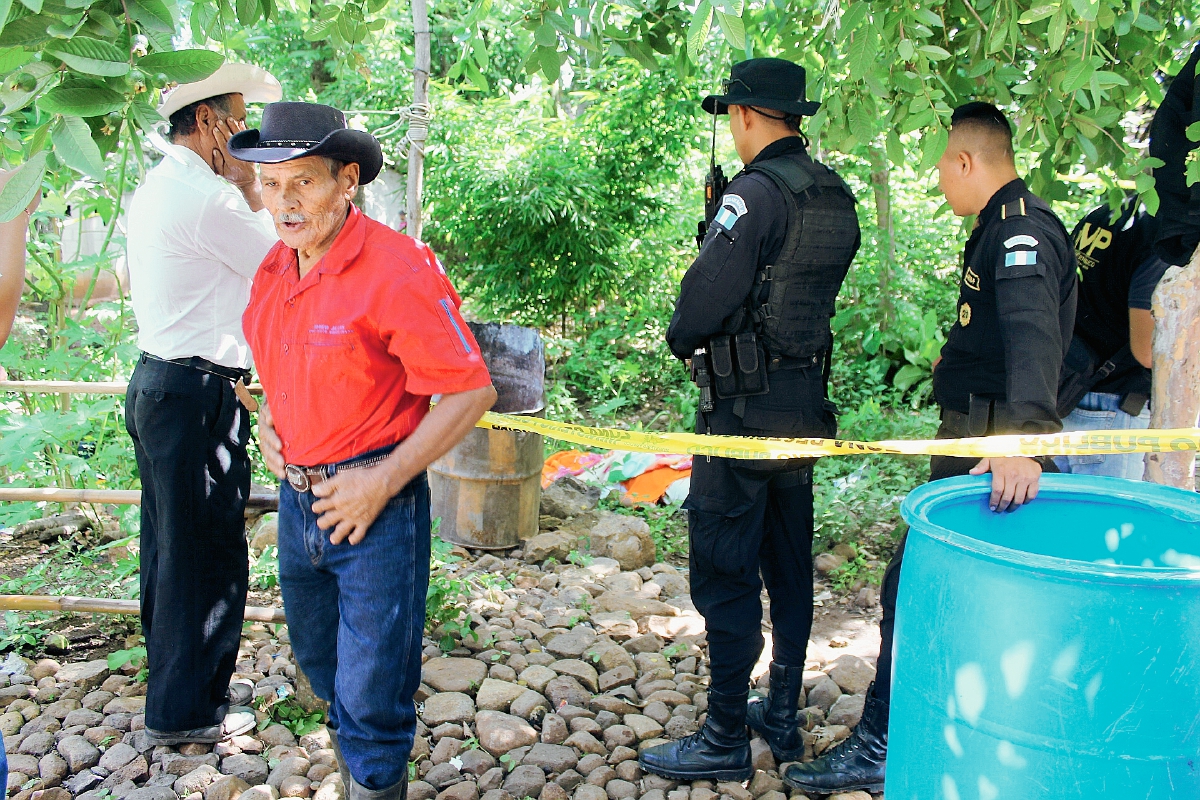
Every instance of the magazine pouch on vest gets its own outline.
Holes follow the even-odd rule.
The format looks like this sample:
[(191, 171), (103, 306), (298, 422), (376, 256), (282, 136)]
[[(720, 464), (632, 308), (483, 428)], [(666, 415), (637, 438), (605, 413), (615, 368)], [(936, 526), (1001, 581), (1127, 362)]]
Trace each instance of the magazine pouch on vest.
[(838, 175), (810, 158), (807, 152), (793, 153), (747, 166), (746, 171), (766, 174), (781, 190), (788, 205), (787, 233), (779, 258), (759, 272), (751, 298), (751, 316), (761, 344), (772, 358), (807, 359), (832, 347), (830, 322), (835, 310), (835, 300), (859, 245), (860, 235), (853, 194)]
[(766, 359), (762, 347), (753, 331), (745, 331), (737, 334), (716, 336), (710, 340), (709, 347), (713, 369), (714, 387), (718, 398), (728, 398), (752, 396), (768, 393), (769, 388)]

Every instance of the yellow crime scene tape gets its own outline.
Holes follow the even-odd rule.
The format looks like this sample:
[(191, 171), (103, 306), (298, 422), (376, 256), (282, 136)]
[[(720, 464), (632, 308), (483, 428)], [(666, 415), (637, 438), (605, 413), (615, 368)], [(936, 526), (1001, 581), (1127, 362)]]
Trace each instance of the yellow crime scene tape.
[[(883, 454), (890, 455), (939, 455), (981, 458), (985, 457), (1194, 452), (1200, 450), (1200, 428), (1063, 433), (1036, 435), (1006, 435), (959, 439), (927, 440), (891, 440), (870, 442), (836, 439), (804, 438), (784, 439), (634, 431), (583, 426), (528, 416), (489, 413), (478, 423), (479, 427), (536, 433), (575, 444), (612, 450), (749, 459), (779, 459), (806, 457)], [(97, 383), (66, 381), (0, 381), (0, 391), (103, 394), (124, 394), (128, 385), (123, 382)], [(251, 394), (262, 394), (261, 385), (249, 386)]]
[(789, 458), (855, 455), (936, 455), (981, 458), (989, 457), (1194, 452), (1200, 450), (1200, 428), (1106, 432), (1079, 432), (1033, 435), (1002, 435), (961, 439), (861, 441), (812, 438), (770, 438), (634, 431), (582, 426), (535, 417), (489, 413), (478, 423), (478, 427), (536, 433), (575, 444), (612, 450), (720, 457), (738, 459), (785, 459)]

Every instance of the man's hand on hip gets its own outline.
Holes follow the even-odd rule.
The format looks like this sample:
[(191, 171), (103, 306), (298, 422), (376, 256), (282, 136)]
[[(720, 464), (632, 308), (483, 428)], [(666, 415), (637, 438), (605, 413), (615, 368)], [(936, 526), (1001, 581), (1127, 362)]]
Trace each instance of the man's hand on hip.
[(1036, 498), (1042, 469), (1040, 464), (1032, 458), (1020, 457), (1008, 457), (1004, 458), (984, 458), (970, 471), (970, 475), (980, 475), (992, 472), (992, 488), (989, 504), (990, 509), (997, 512), (1011, 510)]
[(267, 467), (274, 475), (282, 480), (286, 477), (284, 459), (282, 455), (282, 442), (273, 425), (273, 419), (269, 407), (264, 401), (260, 408), (258, 420), (258, 439), (260, 452)]
[(318, 514), (317, 525), (324, 530), (333, 529), (329, 541), (336, 545), (347, 539), (351, 545), (356, 545), (364, 539), (369, 529), (394, 494), (388, 466), (380, 466), (342, 471), (312, 487), (312, 493), (317, 499), (312, 506), (313, 513)]
[(362, 542), (370, 527), (389, 501), (432, 463), (462, 440), (497, 397), (494, 388), (490, 385), (482, 388), (444, 395), (410, 435), (378, 466), (344, 471), (313, 487), (312, 492), (318, 499), (311, 507), (319, 516), (316, 523), (323, 529), (334, 528), (329, 540), (336, 545), (348, 538), (351, 545)]

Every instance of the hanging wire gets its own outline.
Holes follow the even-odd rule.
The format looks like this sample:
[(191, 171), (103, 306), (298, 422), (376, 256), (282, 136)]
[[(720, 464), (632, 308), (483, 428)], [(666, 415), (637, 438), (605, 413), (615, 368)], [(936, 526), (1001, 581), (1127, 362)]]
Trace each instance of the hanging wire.
[(432, 104), (426, 102), (421, 103), (414, 103), (402, 110), (401, 120), (408, 120), (408, 128), (400, 144), (400, 149), (403, 157), (407, 158), (411, 148), (415, 147), (418, 153), (423, 154), (429, 127), (433, 114)]
[(385, 115), (396, 115), (397, 119), (373, 131), (373, 136), (380, 141), (398, 135), (403, 127), (407, 125), (398, 147), (402, 159), (407, 159), (411, 148), (416, 147), (418, 152), (424, 154), (424, 145), (428, 135), (428, 131), (433, 115), (432, 105), (428, 102), (414, 103), (395, 111), (357, 110), (346, 112), (347, 116), (360, 114)]

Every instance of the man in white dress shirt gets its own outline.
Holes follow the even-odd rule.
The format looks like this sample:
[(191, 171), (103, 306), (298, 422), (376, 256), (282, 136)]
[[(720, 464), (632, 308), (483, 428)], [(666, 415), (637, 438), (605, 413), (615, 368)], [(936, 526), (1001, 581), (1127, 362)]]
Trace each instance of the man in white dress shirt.
[(146, 715), (148, 745), (215, 742), (253, 727), (253, 713), (229, 709), (249, 701), (252, 687), (230, 683), (238, 650), (249, 576), (243, 514), (250, 487), (250, 464), (246, 448), (254, 402), (243, 387), (248, 382), (249, 350), (240, 326), (255, 271), (277, 238), (271, 216), (264, 208), (254, 167), (229, 156), (225, 144), (232, 134), (245, 128), (245, 103), (280, 100), (280, 85), (269, 73), (249, 65), (227, 63), (206, 80), (177, 87), (158, 108), (171, 125), (162, 161), (147, 174), (131, 203), (128, 256), (132, 297), (142, 352), (126, 396), (126, 427), (133, 440), (142, 483), (141, 528), (141, 608), (149, 670)]

